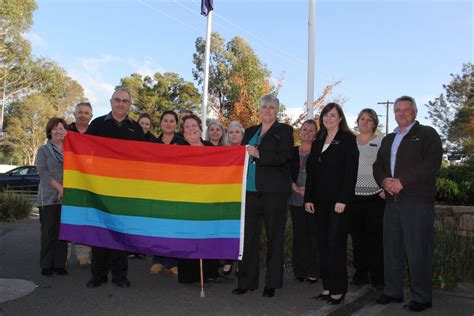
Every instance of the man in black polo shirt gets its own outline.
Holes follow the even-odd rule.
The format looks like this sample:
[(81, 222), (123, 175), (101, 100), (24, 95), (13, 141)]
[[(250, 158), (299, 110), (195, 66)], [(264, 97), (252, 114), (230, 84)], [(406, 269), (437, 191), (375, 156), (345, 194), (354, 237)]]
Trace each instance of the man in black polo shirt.
[[(145, 141), (145, 137), (142, 129), (140, 125), (127, 115), (132, 103), (130, 92), (124, 87), (117, 87), (110, 101), (112, 110), (109, 114), (94, 119), (89, 126), (86, 133), (92, 135), (119, 139), (141, 141)], [(127, 278), (128, 264), (127, 257), (127, 253), (123, 251), (98, 247), (92, 247), (92, 263), (91, 267), (92, 277), (87, 283), (87, 287), (92, 288), (100, 286), (103, 283), (107, 282), (107, 276), (110, 269), (112, 275), (112, 280), (117, 286), (126, 288), (130, 286), (130, 282)]]

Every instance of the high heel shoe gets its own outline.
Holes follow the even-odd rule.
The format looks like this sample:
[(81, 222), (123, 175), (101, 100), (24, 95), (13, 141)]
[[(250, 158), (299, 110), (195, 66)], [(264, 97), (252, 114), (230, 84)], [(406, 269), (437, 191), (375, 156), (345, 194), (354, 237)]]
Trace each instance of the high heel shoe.
[(337, 305), (344, 301), (345, 297), (345, 294), (342, 294), (340, 298), (336, 299), (331, 296), (329, 296), (329, 298), (327, 302), (328, 305)]
[(330, 293), (325, 294), (321, 293), (319, 295), (311, 297), (314, 299), (316, 299), (320, 301), (327, 301), (330, 297)]
[(319, 279), (317, 278), (308, 278), (307, 277), (306, 282), (310, 284), (315, 284), (317, 283)]

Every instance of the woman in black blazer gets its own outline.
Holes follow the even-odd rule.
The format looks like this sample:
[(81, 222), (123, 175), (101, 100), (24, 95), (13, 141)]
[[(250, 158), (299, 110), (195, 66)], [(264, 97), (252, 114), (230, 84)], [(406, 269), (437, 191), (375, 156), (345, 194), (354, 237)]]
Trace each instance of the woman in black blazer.
[(279, 99), (272, 95), (266, 95), (259, 100), (259, 109), (261, 124), (246, 129), (242, 144), (248, 145), (247, 150), (250, 156), (248, 168), (246, 200), (244, 242), (244, 248), (243, 259), (239, 263), (238, 289), (233, 290), (233, 294), (243, 294), (250, 290), (258, 289), (259, 275), (259, 245), (262, 223), (265, 224), (267, 239), (267, 267), (265, 279), (264, 297), (273, 297), (275, 293), (275, 288), (281, 288), (283, 281), (283, 253), (284, 235), (287, 213), (287, 200), (291, 189), (289, 167), (293, 145), (293, 130), (291, 126), (277, 122), (277, 117), (279, 110)]
[(320, 129), (312, 146), (311, 152), (306, 164), (307, 177), (306, 181), (304, 202), (306, 211), (315, 214), (320, 255), (320, 270), (324, 291), (316, 298), (320, 300), (327, 300), (328, 304), (338, 304), (343, 301), (347, 288), (346, 253), (348, 226), (346, 209), (353, 196), (357, 178), (359, 152), (357, 147), (356, 138), (349, 130), (342, 108), (337, 103), (329, 103), (323, 109), (320, 116)]

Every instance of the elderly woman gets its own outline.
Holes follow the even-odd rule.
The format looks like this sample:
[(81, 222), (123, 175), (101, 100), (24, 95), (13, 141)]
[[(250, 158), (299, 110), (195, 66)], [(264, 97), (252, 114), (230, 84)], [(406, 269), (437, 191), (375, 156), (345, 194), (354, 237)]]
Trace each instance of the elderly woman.
[(63, 193), (63, 140), (66, 134), (67, 124), (63, 118), (50, 118), (46, 126), (47, 143), (38, 149), (36, 157), (36, 164), (40, 179), (37, 201), (40, 213), (41, 236), (40, 264), (42, 271), (42, 275), (51, 276), (53, 272), (59, 275), (67, 275), (68, 273), (65, 268), (67, 257), (67, 242), (59, 240), (59, 234), (61, 210), (61, 205)]
[[(183, 138), (176, 133), (178, 122), (178, 117), (176, 113), (172, 110), (168, 110), (163, 112), (160, 118), (160, 128), (162, 132), (160, 136), (156, 140), (157, 143), (168, 144), (184, 144), (185, 142)], [(174, 276), (178, 276), (178, 271), (177, 262), (175, 258), (166, 257), (162, 256), (153, 256), (152, 263), (150, 270), (150, 274), (158, 274), (164, 269), (169, 273)]]
[(212, 120), (209, 124), (206, 133), (206, 140), (211, 142), (214, 146), (221, 146), (226, 145), (226, 141), (225, 132), (223, 125), (217, 120)]
[(292, 220), (293, 232), (292, 263), (293, 273), (296, 280), (300, 282), (307, 280), (308, 283), (313, 284), (317, 282), (319, 277), (319, 257), (316, 234), (316, 226), (313, 213), (312, 215), (304, 211), (303, 200), (305, 192), (306, 175), (306, 163), (311, 149), (312, 143), (315, 139), (317, 130), (317, 126), (315, 120), (307, 120), (302, 125), (299, 132), (302, 145), (294, 147), (290, 168), (292, 183), (292, 192), (288, 203)]
[(267, 239), (267, 267), (265, 279), (264, 297), (273, 297), (277, 288), (282, 288), (283, 278), (283, 256), (284, 234), (287, 215), (287, 200), (291, 190), (290, 181), (289, 164), (293, 147), (293, 130), (291, 126), (277, 122), (280, 102), (274, 95), (266, 95), (259, 100), (259, 111), (261, 124), (246, 129), (242, 144), (247, 144), (247, 151), (250, 156), (248, 168), (245, 217), (244, 246), (243, 259), (239, 264), (238, 287), (233, 290), (233, 294), (243, 294), (250, 290), (258, 289), (259, 280), (259, 258), (260, 236), (262, 224), (265, 224)]
[[(193, 114), (191, 114), (183, 118), (182, 122), (183, 126), (183, 134), (185, 141), (185, 145), (196, 146), (213, 146), (212, 143), (201, 139), (202, 125), (200, 118)], [(178, 270), (179, 268), (178, 281), (181, 283), (192, 283), (200, 281), (200, 274), (199, 259), (178, 259)], [(217, 259), (205, 259), (203, 262), (203, 269), (204, 279), (207, 281), (212, 281), (219, 282), (221, 278), (218, 272), (219, 264)]]
[[(236, 146), (241, 145), (245, 130), (241, 124), (237, 121), (231, 121), (228, 126), (225, 137), (227, 141), (227, 145), (232, 146)], [(222, 270), (224, 275), (228, 275), (231, 273), (234, 260), (225, 260), (224, 265)]]
[(347, 277), (346, 256), (348, 221), (346, 209), (348, 205), (352, 200), (357, 179), (358, 160), (359, 156), (355, 137), (349, 130), (342, 108), (337, 103), (329, 103), (323, 109), (320, 116), (320, 128), (313, 143), (306, 165), (307, 176), (304, 195), (305, 210), (310, 213), (315, 214), (320, 255), (320, 272), (323, 283), (323, 292), (315, 298), (322, 300), (327, 300), (327, 304), (340, 304), (344, 299), (347, 288)]
[(356, 271), (353, 277), (352, 283), (356, 285), (361, 285), (370, 281), (375, 288), (383, 288), (384, 283), (383, 254), (383, 220), (385, 203), (384, 198), (384, 191), (379, 187), (374, 178), (373, 173), (373, 165), (377, 157), (378, 149), (380, 148), (383, 137), (375, 134), (378, 124), (378, 117), (376, 112), (372, 109), (362, 109), (357, 118), (357, 125), (359, 132), (357, 139), (357, 143), (360, 154), (359, 161), (357, 183), (355, 189), (355, 197), (350, 209), (350, 232), (352, 239), (354, 259), (354, 266)]
[(138, 119), (138, 122), (142, 128), (145, 135), (145, 141), (150, 142), (154, 142), (156, 141), (156, 137), (150, 132), (150, 130), (152, 126), (151, 116), (147, 113), (141, 113)]

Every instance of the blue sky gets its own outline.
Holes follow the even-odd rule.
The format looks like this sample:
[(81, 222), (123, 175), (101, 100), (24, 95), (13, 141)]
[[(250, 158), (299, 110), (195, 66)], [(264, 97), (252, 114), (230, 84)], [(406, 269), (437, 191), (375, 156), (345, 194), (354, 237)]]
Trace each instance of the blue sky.
[[(398, 1), (342, 1), (318, 0), (316, 12), (316, 39), (315, 96), (319, 95), (325, 85), (335, 80), (343, 80), (332, 96), (345, 98), (343, 106), (351, 126), (359, 110), (364, 107), (373, 107), (380, 115), (386, 111), (377, 102), (393, 100), (404, 93), (415, 97), (419, 106), (419, 119), (425, 123), (426, 110), (423, 105), (443, 92), (442, 85), (449, 82), (451, 73), (460, 73), (463, 62), (473, 62), (473, 37), (474, 15), (472, 1), (453, 0), (449, 1), (424, 0)], [(206, 19), (200, 15), (200, 0), (37, 0), (38, 8), (34, 16), (34, 24), (27, 36), (31, 41), (34, 55), (48, 57), (56, 61), (85, 88), (86, 95), (93, 104), (95, 116), (105, 114), (110, 110), (108, 99), (121, 78), (135, 72), (146, 74), (169, 71), (177, 73), (186, 80), (192, 81), (194, 44), (197, 37), (205, 35)], [(220, 33), (228, 40), (237, 35), (244, 37), (271, 71), (274, 78), (284, 77), (284, 85), (279, 94), (280, 99), (286, 106), (290, 115), (300, 112), (306, 99), (306, 79), (308, 2), (304, 0), (254, 0), (214, 0), (213, 30)], [(390, 127), (395, 127), (392, 119)]]

